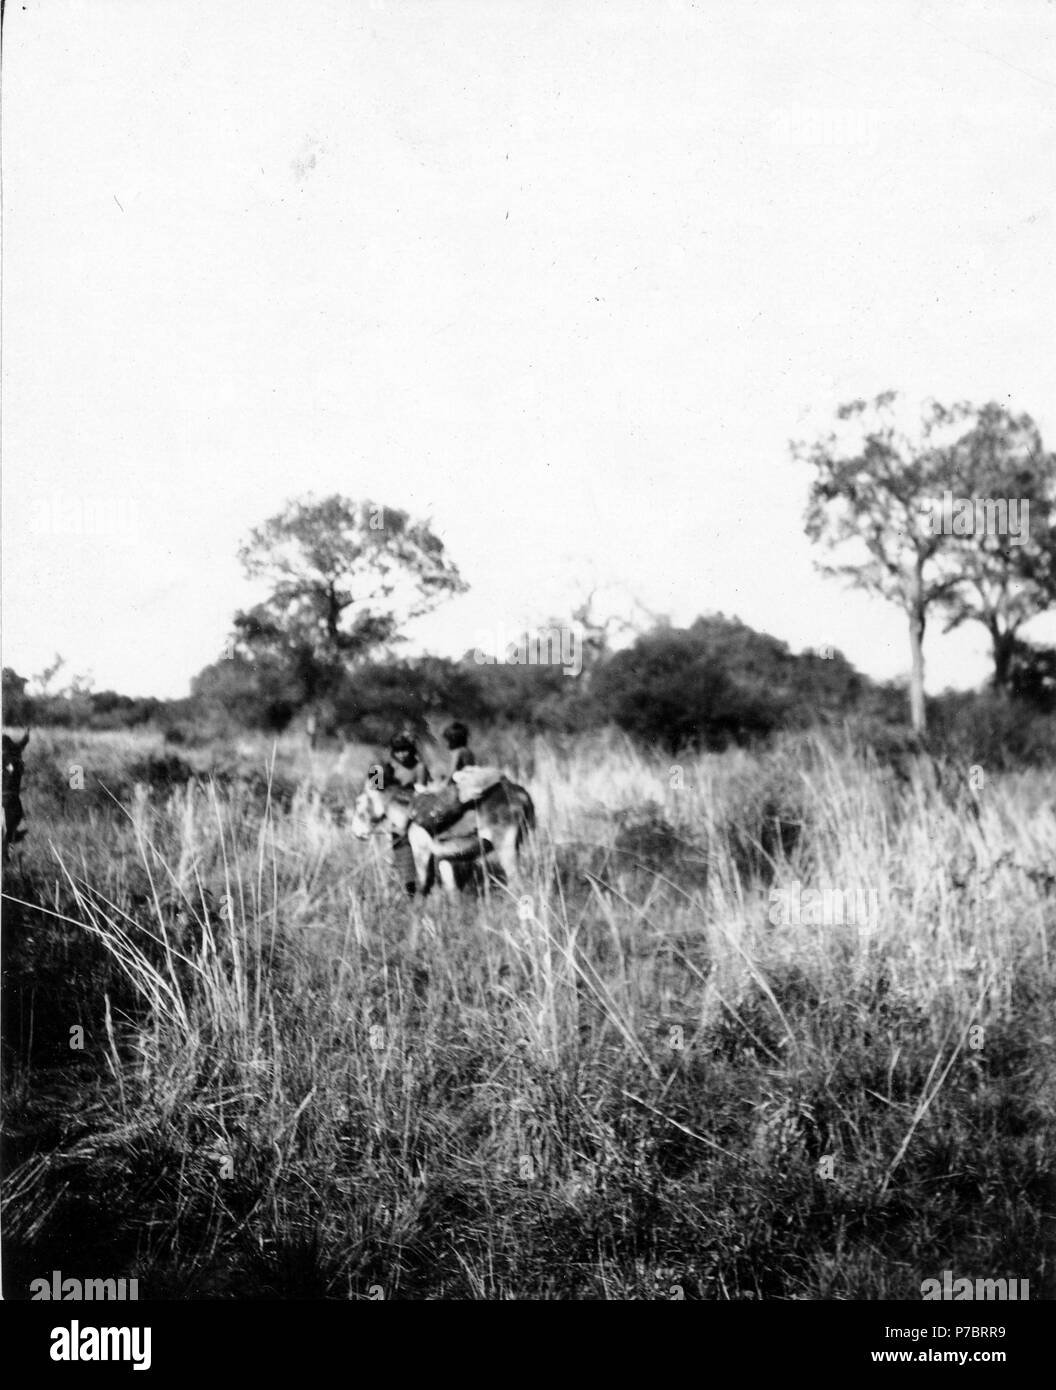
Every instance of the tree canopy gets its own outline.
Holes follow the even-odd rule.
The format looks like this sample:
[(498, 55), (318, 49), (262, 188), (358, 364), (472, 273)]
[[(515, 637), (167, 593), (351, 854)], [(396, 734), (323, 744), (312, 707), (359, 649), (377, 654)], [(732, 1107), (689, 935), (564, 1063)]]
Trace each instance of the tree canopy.
[[(1052, 470), (1032, 421), (993, 404), (978, 408), (964, 401), (948, 407), (932, 400), (917, 408), (890, 390), (870, 401), (856, 400), (838, 408), (834, 426), (812, 441), (792, 443), (793, 456), (813, 470), (805, 523), (807, 535), (827, 548), (837, 561), (820, 568), (899, 605), (908, 617), (911, 657), (910, 700), (912, 728), (922, 734), (925, 726), (923, 638), (929, 612), (942, 611), (948, 628), (972, 619), (985, 623), (993, 640), (998, 684), (1007, 684), (1012, 645), (1022, 624), (1053, 601), (1053, 532), (1047, 517), (1053, 489)], [(988, 527), (956, 530), (950, 523), (951, 497), (965, 508), (977, 499), (1006, 504), (1033, 498), (1029, 535), (1022, 545)]]
[(331, 694), (345, 670), (401, 639), (404, 625), (466, 587), (440, 540), (425, 522), (413, 521), (406, 512), (369, 501), (355, 502), (337, 494), (318, 500), (310, 497), (289, 502), (283, 511), (253, 529), (238, 553), (248, 578), (265, 584), (268, 596), (249, 610), (235, 614), (235, 653), (251, 660), (265, 659), (286, 672), (300, 693), (300, 702), (310, 704)]
[(1056, 601), (1056, 456), (1045, 451), (1038, 428), (1029, 415), (1014, 415), (1001, 405), (992, 402), (968, 417), (972, 425), (957, 445), (956, 488), (963, 498), (1004, 506), (1005, 528), (972, 528), (952, 526), (951, 559), (961, 579), (940, 601), (949, 631), (970, 620), (982, 624), (990, 636), (994, 663), (993, 686), (1001, 693), (1009, 692), (1021, 627)]

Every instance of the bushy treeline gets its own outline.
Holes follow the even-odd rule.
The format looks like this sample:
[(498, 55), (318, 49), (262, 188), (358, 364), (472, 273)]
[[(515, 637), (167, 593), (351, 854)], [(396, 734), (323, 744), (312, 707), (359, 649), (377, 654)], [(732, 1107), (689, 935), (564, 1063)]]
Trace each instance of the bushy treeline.
[[(747, 745), (782, 730), (853, 721), (872, 743), (897, 739), (906, 719), (906, 693), (900, 685), (872, 683), (837, 651), (793, 653), (783, 641), (720, 614), (701, 617), (685, 629), (660, 624), (620, 652), (592, 651), (577, 676), (559, 664), (485, 663), (472, 651), (457, 661), (433, 656), (363, 663), (348, 672), (324, 700), (308, 701), (296, 668), (239, 654), (207, 666), (193, 679), (189, 698), (178, 700), (135, 699), (108, 691), (33, 698), (26, 694), (24, 678), (4, 671), (4, 714), (9, 726), (29, 723), (110, 730), (151, 723), (164, 728), (173, 743), (193, 743), (246, 731), (281, 732), (311, 718), (318, 733), (378, 744), (400, 727), (423, 728), (431, 718), (458, 717), (476, 726), (513, 726), (535, 733), (568, 734), (614, 724), (644, 743), (673, 751)], [(980, 693), (948, 694), (928, 702), (933, 740), (971, 759), (1047, 755), (1054, 742), (1052, 714), (1056, 706), (1053, 654), (1025, 649), (1019, 655), (1011, 698)]]
[(25, 691), (29, 680), (9, 668), (4, 668), (2, 689), (3, 717), (5, 726), (42, 726), (66, 728), (85, 728), (108, 732), (132, 728), (164, 720), (170, 702), (151, 697), (132, 697), (110, 690), (92, 691), (81, 688), (68, 689), (60, 693), (32, 696)]

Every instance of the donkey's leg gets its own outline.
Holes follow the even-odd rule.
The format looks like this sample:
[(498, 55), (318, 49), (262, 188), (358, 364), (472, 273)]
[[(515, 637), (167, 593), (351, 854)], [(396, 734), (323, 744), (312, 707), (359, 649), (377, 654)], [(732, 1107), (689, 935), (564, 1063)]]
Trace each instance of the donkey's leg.
[(518, 826), (514, 825), (501, 832), (496, 849), (497, 856), (508, 885), (512, 886), (516, 884), (519, 878), (518, 843), (520, 831)]
[(458, 895), (458, 888), (454, 863), (449, 859), (440, 859), (436, 862), (441, 884), (448, 895)]
[(412, 824), (408, 830), (408, 839), (413, 857), (419, 892), (423, 896), (427, 895), (431, 886), (433, 849), (431, 836), (421, 827)]
[(448, 895), (457, 895), (459, 890), (454, 860), (461, 858), (459, 850), (463, 841), (459, 840), (450, 842), (433, 840), (431, 846), (434, 857), (434, 864), (442, 886)]

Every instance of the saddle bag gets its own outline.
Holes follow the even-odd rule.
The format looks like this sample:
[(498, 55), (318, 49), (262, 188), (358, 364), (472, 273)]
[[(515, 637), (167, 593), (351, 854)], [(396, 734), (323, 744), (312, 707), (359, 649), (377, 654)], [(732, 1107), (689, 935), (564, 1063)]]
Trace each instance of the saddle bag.
[(452, 786), (435, 791), (416, 791), (410, 808), (413, 819), (431, 835), (436, 836), (445, 828), (451, 825), (461, 817), (465, 810), (457, 788)]

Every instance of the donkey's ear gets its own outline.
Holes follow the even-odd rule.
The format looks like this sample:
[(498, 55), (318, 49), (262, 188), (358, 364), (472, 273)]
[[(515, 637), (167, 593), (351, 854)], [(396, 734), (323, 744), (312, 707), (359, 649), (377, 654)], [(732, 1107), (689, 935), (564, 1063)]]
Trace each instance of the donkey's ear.
[(24, 750), (28, 743), (30, 736), (30, 731), (28, 728), (20, 741), (19, 739), (17, 746), (18, 746), (20, 750)]

